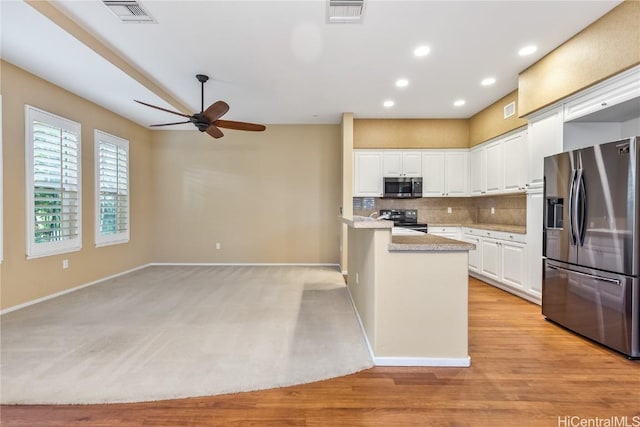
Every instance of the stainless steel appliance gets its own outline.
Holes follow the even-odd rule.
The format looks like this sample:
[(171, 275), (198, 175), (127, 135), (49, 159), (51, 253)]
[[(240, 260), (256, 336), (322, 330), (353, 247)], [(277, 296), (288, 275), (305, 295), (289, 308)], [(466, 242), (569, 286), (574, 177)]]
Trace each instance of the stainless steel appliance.
[(544, 268), (542, 290), (542, 313), (549, 319), (569, 329), (633, 358), (640, 358), (640, 213), (638, 191), (640, 184), (638, 169), (640, 162), (638, 146), (640, 137), (627, 139), (563, 153), (544, 158), (544, 191), (545, 203), (543, 241)]
[(425, 223), (418, 223), (417, 220), (418, 215), (416, 209), (380, 209), (380, 217), (384, 217), (394, 222), (394, 227), (408, 228), (409, 229), (426, 233), (428, 232), (428, 225)]
[(383, 197), (388, 198), (418, 198), (422, 197), (422, 187), (423, 179), (420, 177), (383, 177)]

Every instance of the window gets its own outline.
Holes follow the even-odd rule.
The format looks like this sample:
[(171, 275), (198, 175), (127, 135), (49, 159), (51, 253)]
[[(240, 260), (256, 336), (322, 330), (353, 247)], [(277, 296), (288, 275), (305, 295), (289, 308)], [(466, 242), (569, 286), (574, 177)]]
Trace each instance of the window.
[(96, 246), (101, 246), (129, 242), (129, 141), (95, 129), (94, 141), (95, 147), (95, 181), (96, 185), (95, 192), (96, 197), (95, 206), (95, 238)]
[(29, 106), (25, 105), (26, 137), (26, 213), (27, 235), (27, 257), (32, 258), (80, 250), (82, 245), (81, 228), (81, 124)]

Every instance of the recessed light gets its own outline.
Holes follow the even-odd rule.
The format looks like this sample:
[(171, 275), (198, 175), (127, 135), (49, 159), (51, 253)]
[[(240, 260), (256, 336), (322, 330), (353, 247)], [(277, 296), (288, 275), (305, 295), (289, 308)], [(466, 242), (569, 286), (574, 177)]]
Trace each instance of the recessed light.
[(486, 78), (481, 81), (481, 85), (485, 86), (489, 86), (494, 84), (496, 81), (496, 79), (492, 77), (487, 77), (489, 78)]
[(385, 102), (384, 100), (383, 106), (387, 108), (393, 107), (395, 103), (391, 100), (386, 100)]
[(460, 100), (456, 100), (453, 105), (457, 107), (458, 107), (462, 106), (466, 104), (466, 101), (462, 99), (458, 99)]
[(402, 88), (408, 86), (409, 82), (407, 79), (401, 78), (402, 79), (398, 79), (395, 83), (396, 87)]
[(521, 56), (525, 56), (529, 55), (533, 53), (537, 50), (537, 47), (533, 45), (529, 45), (529, 46), (524, 47), (519, 50), (518, 53)]
[(417, 47), (414, 51), (414, 55), (417, 57), (422, 57), (428, 55), (430, 51), (430, 49), (428, 46), (424, 45)]

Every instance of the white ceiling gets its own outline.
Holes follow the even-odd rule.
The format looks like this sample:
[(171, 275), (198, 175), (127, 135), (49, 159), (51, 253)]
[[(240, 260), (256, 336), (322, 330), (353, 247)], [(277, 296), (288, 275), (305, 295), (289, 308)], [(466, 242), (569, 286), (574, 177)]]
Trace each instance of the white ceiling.
[[(63, 0), (53, 4), (195, 112), (200, 110), (200, 85), (194, 76), (200, 72), (213, 78), (205, 86), (205, 107), (221, 98), (232, 106), (225, 119), (271, 124), (314, 123), (339, 123), (342, 112), (353, 112), (356, 118), (467, 118), (517, 88), (517, 74), (620, 3), (620, 0), (580, 1), (408, 1), (367, 0), (362, 24), (326, 24), (326, 0), (282, 1), (198, 1), (140, 0), (157, 24), (122, 24), (101, 1)], [(131, 100), (138, 99), (175, 110), (167, 102), (57, 26), (22, 0), (0, 0), (1, 58), (141, 124), (177, 121), (181, 118), (138, 105)], [(528, 57), (518, 57), (517, 50), (527, 44), (536, 44), (539, 51)], [(412, 56), (413, 49), (420, 44), (430, 45), (431, 53), (422, 59)], [(397, 89), (393, 82), (402, 76), (410, 80), (408, 88)], [(490, 75), (498, 81), (491, 87), (482, 87), (479, 82)], [(381, 105), (385, 99), (394, 99), (395, 107), (388, 109)], [(462, 98), (468, 102), (462, 107), (453, 107), (454, 100)]]

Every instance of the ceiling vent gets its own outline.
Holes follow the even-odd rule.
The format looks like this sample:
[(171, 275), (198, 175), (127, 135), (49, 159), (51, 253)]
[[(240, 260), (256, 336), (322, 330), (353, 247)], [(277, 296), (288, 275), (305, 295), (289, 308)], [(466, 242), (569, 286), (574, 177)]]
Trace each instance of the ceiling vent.
[(327, 19), (328, 23), (361, 23), (364, 10), (364, 0), (328, 0), (327, 5)]
[(503, 118), (506, 119), (514, 115), (515, 113), (516, 108), (515, 105), (515, 101), (514, 101), (504, 106), (503, 110), (504, 110)]
[(103, 2), (109, 9), (113, 13), (122, 21), (128, 23), (156, 23), (153, 17), (141, 6), (139, 2), (131, 0), (103, 0)]

